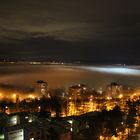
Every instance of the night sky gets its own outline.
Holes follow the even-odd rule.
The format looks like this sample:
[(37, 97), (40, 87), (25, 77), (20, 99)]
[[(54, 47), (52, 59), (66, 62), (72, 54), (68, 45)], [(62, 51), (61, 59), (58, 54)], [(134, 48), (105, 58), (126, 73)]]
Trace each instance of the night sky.
[(11, 59), (15, 58), (21, 60), (19, 59), (34, 60), (47, 60), (51, 59), (69, 61), (71, 60), (74, 61), (80, 60), (87, 63), (91, 62), (96, 63), (120, 63), (139, 64), (140, 60), (140, 1), (138, 0), (78, 0), (4, 0), (0, 2), (0, 59), (7, 58)]

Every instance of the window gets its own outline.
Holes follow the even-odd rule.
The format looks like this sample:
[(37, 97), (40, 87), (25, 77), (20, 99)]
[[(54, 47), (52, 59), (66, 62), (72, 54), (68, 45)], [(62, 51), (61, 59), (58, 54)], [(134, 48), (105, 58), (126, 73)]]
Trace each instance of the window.
[(30, 138), (30, 140), (36, 140), (34, 138)]

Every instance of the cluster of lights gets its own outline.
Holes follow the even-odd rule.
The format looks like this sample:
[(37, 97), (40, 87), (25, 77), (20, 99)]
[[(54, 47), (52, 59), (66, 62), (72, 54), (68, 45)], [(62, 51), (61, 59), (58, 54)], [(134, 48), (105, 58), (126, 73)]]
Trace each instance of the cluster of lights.
[(119, 94), (121, 95), (117, 96), (121, 99), (123, 98), (123, 94)]
[(28, 97), (32, 99), (35, 99), (35, 96), (31, 94), (28, 96)]
[(112, 97), (107, 96), (106, 99), (108, 100), (112, 100)]

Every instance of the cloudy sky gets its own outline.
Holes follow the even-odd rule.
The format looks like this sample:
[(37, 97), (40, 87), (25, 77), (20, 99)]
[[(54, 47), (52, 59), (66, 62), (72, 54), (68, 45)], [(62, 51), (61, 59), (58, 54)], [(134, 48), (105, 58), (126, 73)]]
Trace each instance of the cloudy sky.
[(26, 58), (28, 59), (33, 58), (33, 59), (42, 58), (43, 59), (52, 58), (60, 60), (83, 60), (95, 62), (118, 63), (123, 63), (127, 62), (132, 63), (139, 62), (140, 58), (139, 52), (140, 48), (140, 7), (139, 9), (140, 1), (138, 0), (93, 0), (26, 0), (5, 0), (0, 2), (0, 57), (13, 58)]

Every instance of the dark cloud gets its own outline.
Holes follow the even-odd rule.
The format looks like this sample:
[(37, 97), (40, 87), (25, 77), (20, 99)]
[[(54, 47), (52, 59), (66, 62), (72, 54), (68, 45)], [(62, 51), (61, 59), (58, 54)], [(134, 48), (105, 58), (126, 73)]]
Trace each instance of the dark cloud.
[[(77, 1), (71, 0), (72, 1), (64, 0), (29, 0), (31, 1), (23, 0), (7, 0), (1, 2), (0, 7), (0, 44), (1, 55), (19, 55), (44, 56), (45, 54), (49, 57), (56, 56), (68, 56), (72, 54), (68, 52), (73, 52), (71, 57), (89, 59), (99, 58), (97, 54), (98, 50), (103, 50), (105, 58), (110, 59), (114, 56), (108, 58), (106, 54), (117, 54), (113, 57), (117, 58), (119, 53), (123, 58), (122, 48), (120, 47), (125, 47), (124, 56), (135, 57), (138, 59), (140, 58), (136, 55), (132, 55), (137, 54), (138, 48), (140, 44), (140, 12), (139, 8), (140, 2), (137, 0), (129, 0), (125, 1), (119, 0), (115, 1), (111, 0), (75, 0)], [(132, 46), (135, 46), (135, 51), (130, 51)], [(116, 53), (112, 52), (115, 47)], [(10, 49), (10, 52), (6, 51)], [(63, 54), (60, 53), (63, 51)], [(135, 52), (132, 54), (131, 52)]]

